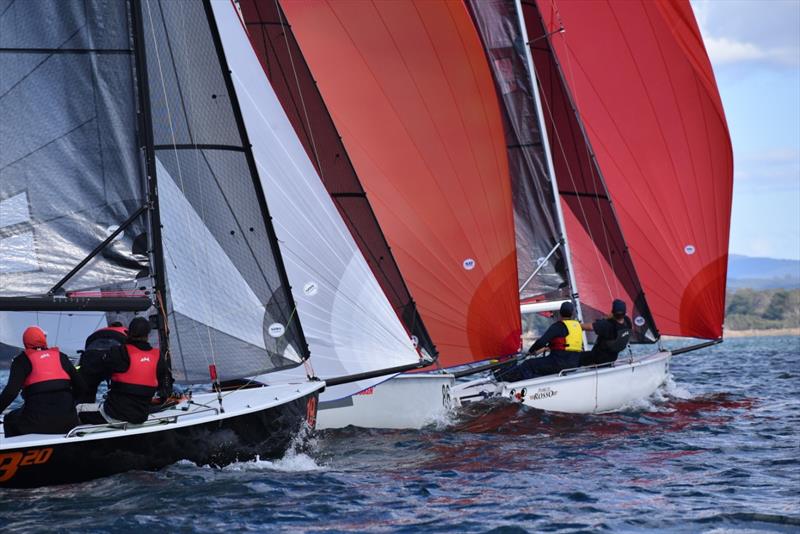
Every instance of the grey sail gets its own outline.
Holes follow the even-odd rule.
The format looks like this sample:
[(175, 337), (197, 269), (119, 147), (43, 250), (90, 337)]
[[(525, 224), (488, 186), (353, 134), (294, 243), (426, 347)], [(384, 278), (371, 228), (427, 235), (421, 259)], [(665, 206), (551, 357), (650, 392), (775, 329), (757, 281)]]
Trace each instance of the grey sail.
[(525, 46), (514, 2), (503, 0), (468, 0), (468, 5), (483, 43), (495, 82), (503, 114), (512, 184), (520, 296), (521, 300), (544, 296), (552, 300), (570, 295), (564, 251), (560, 244), (562, 238), (553, 199), (552, 183), (548, 174), (543, 144), (538, 122), (534, 97), (531, 93), (532, 84), (527, 66)]
[[(137, 116), (132, 42), (127, 3), (84, 0), (0, 1), (0, 297), (43, 296), (102, 241), (140, 209), (145, 201), (137, 141)], [(137, 278), (149, 275), (146, 250), (136, 250), (135, 241), (145, 239), (146, 217), (143, 212), (117, 238), (63, 286), (67, 293), (108, 287), (136, 289)]]
[(180, 382), (208, 381), (210, 365), (215, 365), (221, 380), (229, 380), (296, 366), (308, 355), (263, 198), (236, 100), (218, 40), (217, 31), (207, 3), (172, 0), (144, 0), (142, 6), (153, 135), (167, 294), (166, 304), (174, 377)]

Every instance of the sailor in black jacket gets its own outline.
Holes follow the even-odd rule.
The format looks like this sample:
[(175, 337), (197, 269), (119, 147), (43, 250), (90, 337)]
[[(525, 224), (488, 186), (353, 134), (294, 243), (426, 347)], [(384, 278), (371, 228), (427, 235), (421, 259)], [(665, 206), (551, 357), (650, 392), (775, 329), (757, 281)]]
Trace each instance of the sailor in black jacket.
[(632, 322), (626, 314), (626, 303), (619, 299), (615, 299), (612, 304), (611, 317), (599, 319), (590, 324), (582, 324), (583, 329), (592, 331), (598, 336), (591, 351), (585, 352), (581, 355), (581, 366), (606, 364), (616, 361), (620, 352), (628, 346), (632, 329)]
[(153, 348), (147, 340), (151, 329), (148, 320), (142, 317), (136, 317), (131, 322), (128, 329), (128, 336), (124, 344), (110, 348), (104, 359), (104, 367), (110, 375), (110, 385), (106, 399), (102, 404), (99, 411), (80, 409), (80, 419), (86, 423), (97, 423), (123, 421), (138, 424), (145, 422), (151, 412), (153, 396), (157, 394), (164, 400), (171, 394), (172, 378), (167, 365), (158, 348)]

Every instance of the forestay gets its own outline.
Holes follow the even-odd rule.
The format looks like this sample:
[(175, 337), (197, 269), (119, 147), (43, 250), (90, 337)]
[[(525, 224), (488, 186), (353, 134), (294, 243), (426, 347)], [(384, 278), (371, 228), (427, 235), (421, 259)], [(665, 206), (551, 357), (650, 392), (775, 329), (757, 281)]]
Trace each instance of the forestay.
[(281, 2), (283, 9), (371, 204), (426, 326), (438, 350), (440, 364), (445, 367), (516, 352), (521, 344), (517, 267), (512, 198), (502, 120), (491, 75), (479, 39), (465, 6), (456, 2), (384, 2), (338, 1), (334, 2)]
[[(270, 85), (233, 6), (228, 0), (214, 0), (212, 4), (222, 43), (258, 170), (266, 195), (300, 316), (309, 345), (315, 374), (321, 378), (354, 374), (416, 363), (420, 360), (410, 337), (399, 320), (333, 203)], [(376, 383), (375, 379), (328, 388), (322, 398), (329, 400), (347, 396)], [(283, 373), (284, 379), (299, 376)], [(279, 380), (274, 374), (268, 380)]]

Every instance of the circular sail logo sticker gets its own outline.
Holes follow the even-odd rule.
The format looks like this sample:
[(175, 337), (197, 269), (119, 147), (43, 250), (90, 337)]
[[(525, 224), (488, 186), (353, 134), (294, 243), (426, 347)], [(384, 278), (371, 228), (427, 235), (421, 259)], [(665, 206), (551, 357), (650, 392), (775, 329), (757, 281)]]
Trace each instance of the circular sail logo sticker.
[(416, 335), (412, 335), (411, 338), (412, 343), (414, 348), (415, 348), (418, 346), (419, 340), (417, 336)]
[(282, 336), (285, 332), (285, 326), (280, 323), (274, 323), (269, 326), (268, 331), (269, 335), (274, 338), (278, 338)]
[(306, 296), (312, 297), (318, 293), (319, 287), (316, 282), (308, 282), (303, 286), (303, 291)]
[(544, 262), (545, 264), (545, 257), (540, 257), (536, 259), (537, 265), (537, 266), (541, 266)]
[(696, 250), (694, 246), (690, 244), (685, 246), (684, 251), (687, 255), (692, 255), (694, 254)]
[(463, 268), (468, 271), (474, 269), (476, 265), (476, 261), (472, 258), (468, 258), (463, 261)]
[(639, 327), (640, 327), (644, 326), (646, 322), (645, 319), (641, 316), (636, 316), (634, 320), (634, 324)]

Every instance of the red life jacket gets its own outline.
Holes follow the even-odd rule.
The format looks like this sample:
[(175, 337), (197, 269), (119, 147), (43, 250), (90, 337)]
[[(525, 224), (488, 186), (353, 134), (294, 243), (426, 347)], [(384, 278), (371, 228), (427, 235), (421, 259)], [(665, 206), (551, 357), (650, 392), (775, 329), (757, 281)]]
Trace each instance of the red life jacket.
[(25, 380), (23, 384), (25, 388), (29, 387), (35, 384), (51, 381), (62, 380), (69, 381), (70, 377), (61, 364), (60, 351), (56, 346), (51, 348), (39, 350), (26, 348), (24, 352), (31, 364), (32, 370)]
[(129, 369), (122, 373), (113, 373), (110, 381), (125, 384), (157, 388), (158, 386), (157, 367), (160, 356), (160, 351), (156, 348), (152, 348), (148, 350), (142, 350), (131, 344), (126, 344), (125, 347), (129, 356), (130, 364)]

